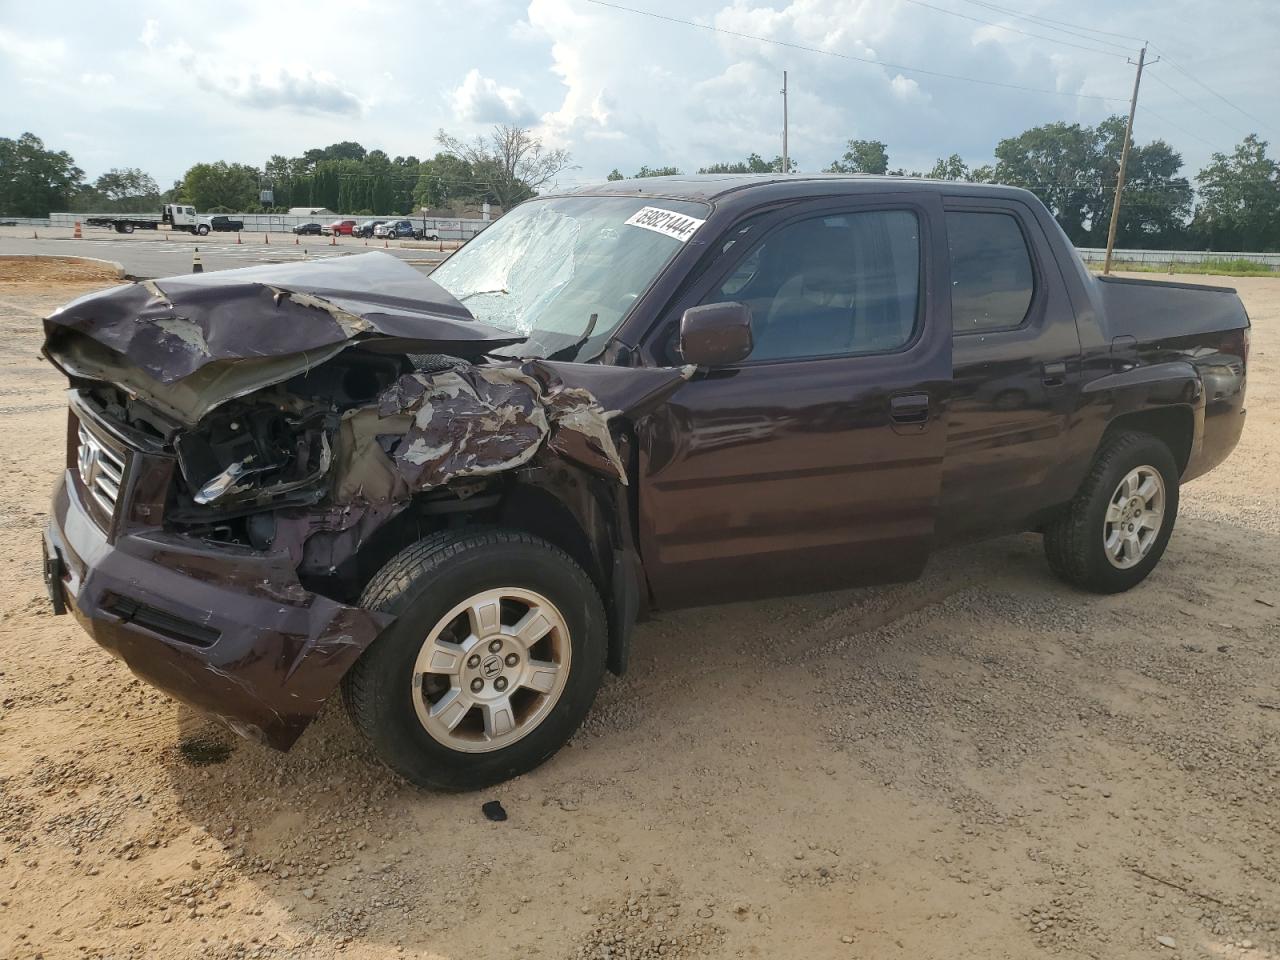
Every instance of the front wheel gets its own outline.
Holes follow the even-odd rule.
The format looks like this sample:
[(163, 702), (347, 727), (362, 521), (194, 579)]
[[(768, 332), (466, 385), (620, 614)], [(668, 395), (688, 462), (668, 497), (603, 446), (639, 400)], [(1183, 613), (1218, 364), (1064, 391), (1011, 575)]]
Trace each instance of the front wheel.
[(343, 682), (350, 717), (387, 765), (417, 785), (454, 790), (478, 789), (526, 772), (552, 756), (574, 734), (592, 704), (604, 672), (607, 646), (606, 622), (600, 595), (582, 568), (556, 546), (517, 530), (492, 529), (438, 532), (401, 551), (369, 582), (360, 605), (398, 617), (364, 654)]
[(1176, 520), (1179, 497), (1179, 473), (1173, 456), (1166, 443), (1151, 435), (1135, 431), (1117, 434), (1107, 441), (1076, 496), (1064, 513), (1044, 529), (1045, 556), (1056, 574), (1069, 583), (1101, 594), (1126, 591), (1144, 580), (1155, 567), (1166, 548)]
[(209, 234), (210, 228), (206, 225), (201, 225), (196, 230), (197, 234), (201, 236), (205, 236)]

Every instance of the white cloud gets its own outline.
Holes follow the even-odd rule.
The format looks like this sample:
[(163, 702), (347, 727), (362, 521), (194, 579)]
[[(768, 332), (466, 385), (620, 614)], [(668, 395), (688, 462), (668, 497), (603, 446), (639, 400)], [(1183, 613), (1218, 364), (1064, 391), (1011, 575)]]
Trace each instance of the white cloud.
[(61, 69), (66, 58), (66, 42), (60, 38), (51, 40), (21, 34), (0, 27), (0, 59), (6, 60), (22, 69), (40, 73), (56, 73)]
[(343, 86), (332, 74), (302, 66), (281, 66), (239, 74), (234, 70), (226, 70), (203, 61), (195, 61), (197, 80), (203, 88), (217, 93), (232, 103), (257, 109), (283, 109), (306, 114), (328, 114), (338, 116), (357, 117), (363, 112), (363, 104), (356, 94)]
[[(668, 163), (684, 170), (757, 152), (770, 157), (781, 150), (781, 71), (790, 71), (790, 151), (804, 170), (819, 170), (842, 153), (847, 138), (884, 139), (894, 168), (928, 169), (936, 157), (958, 152), (971, 163), (989, 162), (995, 142), (1038, 124), (1058, 121), (1094, 123), (1126, 105), (975, 84), (747, 39), (574, 0), (308, 0), (305, 18), (290, 4), (224, 0), (221, 5), (150, 3), (126, 17), (97, 0), (67, 0), (57, 5), (0, 1), (0, 90), (0, 131), (32, 130), (54, 148), (68, 148), (92, 177), (112, 166), (144, 166), (166, 185), (195, 161), (220, 158), (247, 163), (351, 138), (394, 154), (431, 155), (440, 126), (464, 138), (504, 120), (530, 124), (547, 144), (571, 150), (581, 179)], [(842, 55), (1071, 94), (1129, 97), (1133, 73), (1124, 60), (991, 29), (902, 0), (643, 0), (636, 8)], [(1280, 43), (1280, 20), (1256, 17), (1246, 37), (1212, 5), (1177, 0), (1179, 26), (1197, 45), (1180, 61), (1207, 83), (1261, 118), (1275, 117), (1273, 68), (1256, 50)], [(1144, 86), (1139, 139), (1163, 137), (1184, 153), (1191, 175), (1215, 149), (1229, 151), (1251, 124), (1223, 106), (1216, 120), (1155, 83)], [(1139, 36), (1168, 13), (1160, 0), (1037, 0), (1047, 15)], [(1207, 95), (1174, 72), (1164, 78), (1201, 103)]]
[(899, 73), (894, 75), (890, 82), (890, 88), (894, 95), (901, 100), (928, 99), (928, 94), (922, 94), (918, 82), (913, 79), (908, 78)]
[(500, 85), (496, 80), (482, 75), (478, 69), (471, 69), (461, 84), (448, 94), (454, 117), (459, 121), (478, 124), (498, 124), (527, 125), (535, 119), (536, 114), (519, 89)]
[(160, 37), (160, 24), (158, 20), (152, 19), (147, 19), (144, 24), (144, 28), (139, 38), (139, 42), (149, 49), (153, 49), (158, 45)]

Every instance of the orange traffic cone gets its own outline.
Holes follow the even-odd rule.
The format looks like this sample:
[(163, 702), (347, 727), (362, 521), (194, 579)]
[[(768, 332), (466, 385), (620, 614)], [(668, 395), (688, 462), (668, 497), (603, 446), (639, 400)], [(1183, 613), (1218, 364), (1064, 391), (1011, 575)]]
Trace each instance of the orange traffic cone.
[(73, 239), (82, 239), (82, 234), (81, 223), (78, 219), (74, 224)]
[(203, 267), (198, 247), (194, 248), (192, 267), (192, 273), (203, 273)]
[(384, 249), (389, 248), (389, 244), (388, 240), (384, 238)]
[(298, 236), (296, 234), (295, 236), (295, 245), (299, 245), (300, 241)]
[(269, 244), (269, 235), (266, 233), (264, 233), (264, 244), (270, 245)]
[(238, 245), (242, 244), (241, 235), (239, 231), (237, 231), (237, 235), (236, 244)]
[(33, 239), (38, 239), (38, 235), (37, 231), (33, 229)]
[(335, 233), (331, 235), (331, 246), (336, 246), (336, 238), (337, 234)]

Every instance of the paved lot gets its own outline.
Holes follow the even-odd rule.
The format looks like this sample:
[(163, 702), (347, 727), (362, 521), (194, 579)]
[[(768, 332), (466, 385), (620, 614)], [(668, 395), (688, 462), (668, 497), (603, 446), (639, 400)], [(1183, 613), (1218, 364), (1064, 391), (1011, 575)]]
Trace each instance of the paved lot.
[[(285, 756), (241, 741), (129, 676), (69, 619), (50, 616), (37, 563), (51, 480), (64, 464), (65, 384), (38, 356), (41, 317), (84, 285), (0, 284), (0, 676), (0, 958), (124, 958), (439, 960), (687, 960), (697, 957), (791, 960), (1275, 959), (1280, 953), (1280, 343), (1280, 279), (1198, 280), (1240, 287), (1254, 323), (1247, 430), (1231, 460), (1185, 489), (1177, 531), (1154, 577), (1132, 593), (1104, 598), (1071, 591), (1048, 574), (1038, 536), (1013, 536), (936, 555), (920, 583), (670, 613), (638, 628), (630, 673), (607, 683), (573, 745), (535, 772), (481, 794), (439, 795), (411, 789), (373, 761), (336, 702)], [(488, 823), (479, 806), (500, 798), (511, 819)]]
[(364, 240), (341, 237), (334, 246), (327, 237), (296, 238), (286, 234), (271, 234), (264, 244), (264, 234), (241, 234), (241, 244), (236, 243), (235, 235), (211, 235), (199, 238), (184, 234), (168, 235), (149, 231), (120, 236), (105, 230), (84, 230), (82, 240), (72, 239), (70, 230), (36, 230), (39, 239), (33, 239), (31, 228), (0, 227), (0, 255), (42, 255), (94, 257), (121, 263), (129, 275), (142, 278), (154, 278), (190, 272), (193, 253), (198, 248), (206, 271), (269, 263), (355, 254), (377, 248), (405, 260), (427, 273), (449, 254), (447, 241), (442, 252), (436, 244), (407, 245), (399, 241)]

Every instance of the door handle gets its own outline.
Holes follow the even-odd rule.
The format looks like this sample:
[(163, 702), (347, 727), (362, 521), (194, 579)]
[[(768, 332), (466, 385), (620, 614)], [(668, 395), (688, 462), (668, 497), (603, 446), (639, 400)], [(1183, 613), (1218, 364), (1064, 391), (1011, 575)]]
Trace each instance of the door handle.
[(1055, 387), (1064, 385), (1066, 381), (1066, 374), (1067, 370), (1066, 363), (1060, 361), (1058, 362), (1047, 362), (1042, 365), (1042, 383), (1047, 387)]
[(928, 422), (929, 416), (929, 394), (910, 394), (890, 397), (890, 410), (891, 418), (895, 423), (908, 425), (913, 424), (922, 425)]

